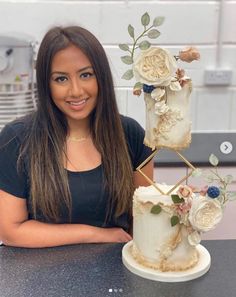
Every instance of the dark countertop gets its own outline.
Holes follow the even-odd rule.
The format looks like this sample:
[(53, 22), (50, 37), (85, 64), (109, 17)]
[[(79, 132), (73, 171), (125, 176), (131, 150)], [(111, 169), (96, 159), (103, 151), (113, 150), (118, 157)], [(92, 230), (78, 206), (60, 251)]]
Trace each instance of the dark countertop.
[(186, 282), (176, 283), (163, 283), (142, 278), (128, 271), (122, 263), (121, 254), (123, 244), (82, 244), (78, 245), (43, 249), (29, 249), (5, 247), (0, 247), (0, 297), (29, 297), (33, 296), (42, 297), (102, 297), (113, 296), (136, 297), (222, 297), (236, 297), (236, 240), (229, 240), (223, 241), (215, 240), (213, 241), (203, 241), (202, 244), (207, 248), (211, 255), (212, 261), (210, 270), (200, 278)]

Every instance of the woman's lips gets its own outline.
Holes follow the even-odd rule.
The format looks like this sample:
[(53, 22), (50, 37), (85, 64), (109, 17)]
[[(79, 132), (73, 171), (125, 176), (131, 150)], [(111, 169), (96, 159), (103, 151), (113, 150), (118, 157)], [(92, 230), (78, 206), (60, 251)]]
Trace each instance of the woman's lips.
[(83, 109), (86, 104), (86, 103), (88, 99), (82, 99), (84, 100), (74, 101), (67, 101), (67, 104), (70, 105), (70, 108), (77, 111), (78, 110), (79, 110)]

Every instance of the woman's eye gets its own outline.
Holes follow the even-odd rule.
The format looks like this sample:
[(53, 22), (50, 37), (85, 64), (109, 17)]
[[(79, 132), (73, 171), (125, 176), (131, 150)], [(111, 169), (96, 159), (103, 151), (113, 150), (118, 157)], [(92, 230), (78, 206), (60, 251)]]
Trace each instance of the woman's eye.
[(63, 83), (63, 82), (67, 81), (67, 77), (63, 76), (58, 76), (60, 77), (56, 77), (54, 80), (59, 83)]
[(84, 72), (86, 73), (82, 73), (80, 76), (81, 78), (85, 78), (85, 79), (90, 77), (94, 75), (92, 72)]

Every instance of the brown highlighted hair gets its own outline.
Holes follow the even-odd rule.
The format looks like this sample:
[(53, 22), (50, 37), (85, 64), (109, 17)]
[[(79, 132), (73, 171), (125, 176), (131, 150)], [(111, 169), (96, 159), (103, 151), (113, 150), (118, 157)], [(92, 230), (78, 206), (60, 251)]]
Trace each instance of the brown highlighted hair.
[(71, 197), (68, 184), (67, 174), (64, 168), (63, 159), (65, 152), (65, 144), (68, 126), (64, 114), (56, 107), (51, 98), (50, 89), (50, 76), (52, 59), (56, 53), (72, 44), (81, 49), (90, 61), (95, 73), (98, 85), (98, 96), (97, 105), (90, 118), (91, 131), (94, 144), (102, 156), (102, 163), (104, 170), (104, 185), (108, 191), (110, 199), (107, 211), (107, 220), (111, 214), (111, 209), (115, 209), (116, 217), (125, 212), (130, 212), (134, 187), (133, 184), (133, 175), (132, 168), (128, 151), (115, 96), (112, 76), (107, 57), (102, 46), (93, 34), (81, 27), (75, 26), (69, 27), (55, 27), (48, 31), (42, 41), (38, 53), (36, 68), (36, 72), (38, 92), (38, 107), (36, 112), (32, 114), (30, 128), (21, 151), (21, 156), (27, 154), (29, 159), (30, 179), (31, 188), (30, 193), (32, 204), (32, 209), (36, 219), (36, 213), (40, 213), (47, 219), (54, 222), (60, 222), (59, 216), (61, 207), (66, 207), (70, 217), (71, 209)]

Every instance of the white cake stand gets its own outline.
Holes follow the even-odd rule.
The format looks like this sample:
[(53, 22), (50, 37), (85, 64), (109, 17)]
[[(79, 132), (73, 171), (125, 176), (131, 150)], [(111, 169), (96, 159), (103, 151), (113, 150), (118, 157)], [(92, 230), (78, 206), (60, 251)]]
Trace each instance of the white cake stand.
[(145, 278), (152, 280), (166, 282), (180, 282), (187, 281), (198, 278), (203, 275), (209, 270), (211, 262), (211, 258), (209, 253), (206, 248), (201, 245), (199, 245), (196, 247), (199, 253), (199, 260), (197, 264), (192, 268), (188, 269), (184, 271), (174, 272), (164, 272), (143, 266), (137, 262), (136, 262), (131, 253), (132, 243), (134, 242), (130, 241), (123, 247), (122, 252), (122, 259), (123, 263), (126, 267), (129, 270), (133, 273)]

